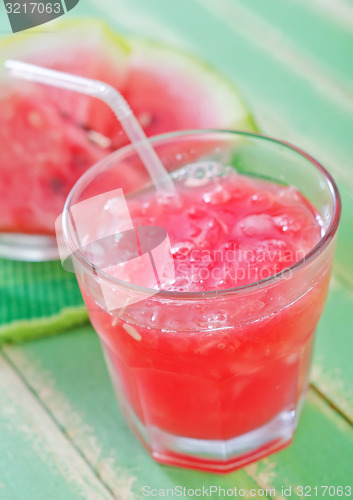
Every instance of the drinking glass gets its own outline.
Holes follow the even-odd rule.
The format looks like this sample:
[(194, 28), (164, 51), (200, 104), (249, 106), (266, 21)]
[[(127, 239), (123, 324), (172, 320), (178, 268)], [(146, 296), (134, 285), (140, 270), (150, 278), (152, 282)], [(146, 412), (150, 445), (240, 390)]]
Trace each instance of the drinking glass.
[[(339, 193), (331, 176), (317, 161), (295, 147), (270, 138), (242, 132), (203, 130), (172, 133), (149, 139), (171, 176), (188, 175), (188, 164), (202, 165), (193, 173), (199, 180), (213, 165), (232, 166), (241, 174), (296, 187), (322, 216), (322, 236), (316, 246), (294, 264), (280, 272), (243, 286), (199, 292), (160, 291), (155, 282), (156, 258), (167, 273), (172, 273), (168, 256), (168, 237), (163, 228), (147, 228), (144, 252), (136, 252), (134, 244), (137, 231), (143, 232), (143, 228), (134, 228), (128, 208), (133, 195), (123, 196), (116, 173), (122, 169), (139, 172), (137, 189), (144, 189), (149, 182), (147, 173), (142, 183), (140, 175), (144, 168), (133, 146), (129, 145), (112, 154), (86, 172), (75, 185), (68, 197), (62, 217), (63, 262), (76, 273), (92, 324), (100, 338), (113, 384), (126, 421), (155, 460), (164, 463), (217, 472), (230, 471), (278, 450), (291, 443), (307, 387), (316, 326), (323, 311), (327, 293), (341, 208)], [(120, 267), (121, 275), (109, 271)]]

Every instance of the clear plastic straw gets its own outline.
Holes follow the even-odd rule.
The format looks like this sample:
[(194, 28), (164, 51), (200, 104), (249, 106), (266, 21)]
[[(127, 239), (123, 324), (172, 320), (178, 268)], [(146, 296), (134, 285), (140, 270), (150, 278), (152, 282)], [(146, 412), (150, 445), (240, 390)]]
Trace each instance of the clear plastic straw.
[(52, 70), (38, 66), (13, 60), (6, 60), (5, 67), (10, 75), (16, 77), (32, 82), (36, 82), (85, 94), (99, 99), (106, 103), (114, 113), (125, 131), (150, 175), (152, 181), (159, 192), (164, 195), (175, 196), (176, 192), (174, 184), (168, 173), (164, 167), (152, 146), (149, 142), (140, 124), (134, 115), (130, 107), (122, 95), (110, 85), (103, 82), (82, 77), (59, 71)]

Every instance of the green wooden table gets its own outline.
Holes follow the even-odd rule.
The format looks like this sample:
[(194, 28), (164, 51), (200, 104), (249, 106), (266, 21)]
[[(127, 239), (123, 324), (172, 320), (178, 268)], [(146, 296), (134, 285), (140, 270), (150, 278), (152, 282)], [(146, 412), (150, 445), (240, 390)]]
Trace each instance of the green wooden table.
[[(155, 464), (128, 429), (119, 411), (106, 370), (97, 337), (90, 326), (72, 329), (65, 334), (15, 345), (3, 345), (0, 355), (0, 500), (141, 499), (150, 496), (174, 495), (186, 488), (185, 499), (198, 494), (198, 488), (209, 494), (211, 486), (225, 488), (212, 494), (213, 499), (227, 497), (227, 489), (238, 488), (236, 496), (281, 498), (290, 493), (281, 489), (292, 486), (292, 496), (300, 496), (300, 487), (307, 487), (307, 496), (339, 498), (343, 486), (343, 498), (349, 497), (347, 486), (353, 487), (353, 431), (351, 425), (353, 414), (353, 261), (353, 64), (353, 0), (176, 0), (81, 0), (71, 15), (94, 15), (109, 20), (114, 27), (124, 32), (141, 34), (185, 48), (201, 56), (236, 83), (249, 104), (262, 131), (294, 143), (311, 153), (333, 173), (341, 191), (344, 209), (337, 250), (334, 274), (326, 309), (318, 329), (310, 388), (294, 443), (285, 450), (228, 475), (213, 475)], [(9, 30), (2, 3), (2, 29)]]

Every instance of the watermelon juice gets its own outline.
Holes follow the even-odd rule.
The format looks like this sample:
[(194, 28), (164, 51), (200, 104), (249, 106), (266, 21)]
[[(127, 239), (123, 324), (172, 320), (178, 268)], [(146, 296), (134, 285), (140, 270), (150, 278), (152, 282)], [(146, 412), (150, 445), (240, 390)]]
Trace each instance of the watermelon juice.
[[(205, 161), (204, 142), (202, 162), (194, 162), (176, 171), (173, 178), (179, 195), (177, 204), (160, 196), (150, 188), (126, 199), (134, 229), (144, 227), (163, 228), (168, 235), (175, 274), (166, 278), (156, 261), (153, 266), (159, 277), (155, 292), (147, 295), (141, 286), (123, 293), (121, 285), (123, 263), (118, 259), (112, 264), (112, 254), (131, 251), (124, 238), (109, 230), (109, 218), (101, 218), (99, 229), (92, 223), (87, 230), (86, 241), (95, 242), (80, 249), (95, 264), (93, 273), (76, 257), (75, 268), (91, 321), (101, 339), (107, 361), (123, 412), (131, 426), (156, 459), (162, 462), (214, 471), (231, 470), (282, 447), (290, 442), (297, 422), (298, 410), (307, 386), (315, 327), (322, 313), (327, 292), (333, 251), (333, 234), (317, 256), (313, 254), (327, 237), (330, 222), (326, 211), (303, 195), (296, 186), (237, 173), (232, 167), (218, 169), (219, 162)], [(143, 280), (144, 268), (131, 266), (125, 276), (127, 283), (153, 288), (150, 282)], [(110, 279), (110, 294), (125, 295), (118, 308), (108, 307), (101, 292)], [(251, 136), (248, 141), (256, 144), (264, 139)], [(227, 148), (233, 144), (234, 136), (227, 138)], [(103, 203), (108, 212), (113, 202)], [(140, 255), (144, 243), (139, 241)], [(111, 235), (104, 240), (102, 233)]]

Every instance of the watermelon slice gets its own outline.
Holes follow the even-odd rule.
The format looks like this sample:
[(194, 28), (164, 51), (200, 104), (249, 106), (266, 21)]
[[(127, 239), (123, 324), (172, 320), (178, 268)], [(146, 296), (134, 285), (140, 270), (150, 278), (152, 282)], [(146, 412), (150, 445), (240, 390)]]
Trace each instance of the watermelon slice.
[[(245, 130), (255, 130), (255, 126), (251, 116), (239, 96), (235, 88), (211, 69), (197, 59), (180, 51), (166, 48), (146, 40), (130, 38), (129, 45), (131, 50), (128, 62), (127, 75), (124, 86), (119, 89), (124, 95), (148, 136), (176, 130), (206, 128), (233, 128)], [(89, 128), (93, 128), (112, 140), (112, 147), (117, 148), (129, 142), (112, 113), (111, 120), (104, 121), (91, 113), (87, 124)]]
[[(127, 66), (130, 49), (126, 41), (114, 32), (103, 22), (83, 18), (49, 24), (51, 31), (45, 32), (42, 27), (37, 34), (29, 38), (28, 34), (16, 35), (15, 39), (11, 37), (0, 43), (0, 60), (10, 59), (17, 59), (50, 68), (60, 70), (94, 79), (100, 79), (119, 89), (124, 86), (127, 73)], [(92, 115), (97, 114), (102, 121), (111, 119), (110, 111), (104, 103), (73, 92), (46, 86), (38, 86), (45, 98), (55, 103), (61, 113), (67, 115), (74, 123), (85, 125), (87, 121), (87, 114)], [(11, 85), (18, 84), (12, 80)]]
[[(149, 136), (173, 130), (196, 128), (231, 128), (254, 130), (252, 119), (234, 88), (199, 61), (180, 52), (138, 39), (124, 39), (113, 32), (104, 23), (90, 20), (77, 20), (49, 25), (52, 32), (38, 36), (18, 36), (0, 44), (0, 59), (14, 58), (105, 81), (120, 90), (126, 98)], [(54, 221), (61, 211), (69, 190), (86, 169), (112, 151), (129, 142), (109, 108), (99, 101), (75, 93), (38, 85), (4, 80), (0, 86), (0, 106), (2, 118), (0, 133), (0, 232), (39, 234), (54, 234)], [(137, 179), (125, 171), (121, 175), (121, 186), (126, 191), (133, 189)]]

